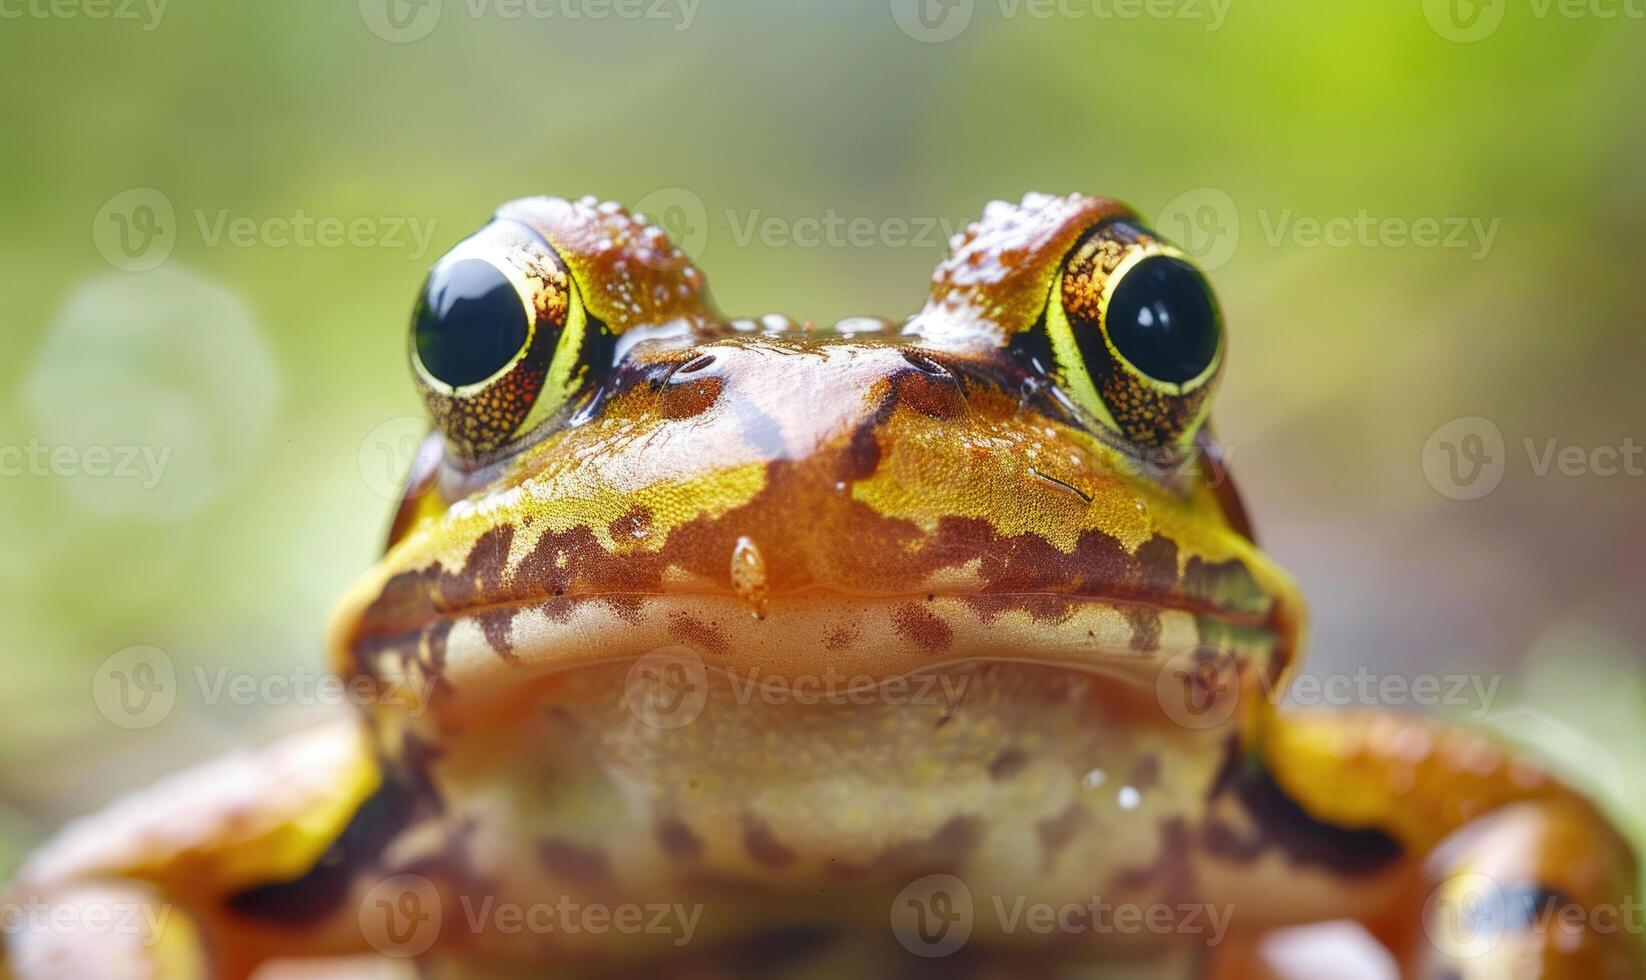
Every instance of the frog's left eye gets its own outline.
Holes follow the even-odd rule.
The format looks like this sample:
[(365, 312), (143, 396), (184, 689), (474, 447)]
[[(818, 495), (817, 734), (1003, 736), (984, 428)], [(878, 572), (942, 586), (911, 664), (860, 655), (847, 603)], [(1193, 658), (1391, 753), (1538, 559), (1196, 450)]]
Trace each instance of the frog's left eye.
[(512, 221), (496, 221), (452, 249), (431, 271), (414, 314), (410, 347), (414, 376), (433, 417), (458, 457), (477, 462), (498, 452), (570, 403), (590, 375), (584, 356), (588, 322), (575, 283), (557, 253), (535, 233)]
[(1048, 312), (1047, 325), (1062, 385), (1083, 408), (1135, 444), (1149, 447), (1188, 444), (1204, 420), (1223, 360), (1225, 338), (1220, 310), (1206, 278), (1189, 257), (1133, 221), (1117, 220), (1098, 226), (1071, 252)]

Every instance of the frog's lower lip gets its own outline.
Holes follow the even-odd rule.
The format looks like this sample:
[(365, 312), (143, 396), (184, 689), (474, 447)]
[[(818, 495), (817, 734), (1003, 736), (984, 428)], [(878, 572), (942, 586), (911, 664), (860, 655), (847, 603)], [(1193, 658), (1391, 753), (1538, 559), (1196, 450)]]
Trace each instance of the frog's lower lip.
[(1028, 661), (1114, 675), (1141, 685), (1153, 684), (1165, 665), (1208, 648), (1282, 668), (1291, 657), (1297, 626), (1284, 606), (1269, 615), (1050, 593), (854, 596), (822, 591), (771, 598), (760, 616), (747, 600), (726, 593), (575, 596), (456, 610), (393, 635), (338, 637), (341, 663), (369, 675), (393, 675), (414, 663), (416, 670), (437, 674), (445, 690), (460, 697), (505, 693), (571, 668), (673, 655), (754, 677), (793, 681), (827, 671), (834, 677), (891, 678), (946, 664), (993, 660)]

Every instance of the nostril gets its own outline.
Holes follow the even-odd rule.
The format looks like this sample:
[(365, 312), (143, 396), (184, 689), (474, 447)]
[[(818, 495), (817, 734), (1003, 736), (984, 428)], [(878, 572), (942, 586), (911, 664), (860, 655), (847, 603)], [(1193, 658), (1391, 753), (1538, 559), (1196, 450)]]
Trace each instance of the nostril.
[(677, 368), (674, 374), (678, 375), (694, 373), (711, 367), (717, 360), (712, 353), (703, 353), (694, 358)]
[(906, 362), (923, 373), (935, 377), (951, 377), (951, 373), (947, 369), (923, 352), (916, 350), (904, 350), (902, 355)]
[(906, 350), (901, 353), (904, 359), (915, 371), (899, 371), (892, 379), (895, 395), (898, 401), (929, 417), (953, 420), (966, 414), (966, 392), (964, 384), (953, 372), (925, 353), (917, 350)]

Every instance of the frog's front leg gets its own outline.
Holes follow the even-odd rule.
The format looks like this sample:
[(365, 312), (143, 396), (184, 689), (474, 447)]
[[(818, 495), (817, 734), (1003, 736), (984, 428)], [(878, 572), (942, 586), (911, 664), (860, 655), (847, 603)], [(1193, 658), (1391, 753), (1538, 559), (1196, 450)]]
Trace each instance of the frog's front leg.
[[(1385, 832), (1422, 864), (1413, 886), (1390, 907), (1361, 918), (1397, 957), (1404, 975), (1427, 978), (1626, 978), (1646, 975), (1646, 949), (1642, 948), (1636, 859), (1627, 843), (1590, 802), (1534, 765), (1510, 755), (1478, 733), (1432, 721), (1375, 713), (1305, 713), (1275, 717), (1259, 748), (1265, 768), (1277, 784), (1313, 818), (1336, 826)], [(1251, 953), (1231, 947), (1217, 975), (1236, 975), (1233, 961)]]
[[(358, 844), (363, 827), (383, 823), (382, 802), (388, 793), (363, 723), (354, 720), (296, 735), (260, 751), (235, 755), (174, 777), (99, 814), (75, 822), (24, 865), (6, 895), (7, 907), (18, 911), (7, 925), (0, 975), (23, 979), (68, 977), (239, 978), (273, 957), (371, 954), (338, 854)], [(284, 904), (283, 917), (271, 918), (250, 907), (265, 892), (334, 879), (333, 896), (314, 888)]]

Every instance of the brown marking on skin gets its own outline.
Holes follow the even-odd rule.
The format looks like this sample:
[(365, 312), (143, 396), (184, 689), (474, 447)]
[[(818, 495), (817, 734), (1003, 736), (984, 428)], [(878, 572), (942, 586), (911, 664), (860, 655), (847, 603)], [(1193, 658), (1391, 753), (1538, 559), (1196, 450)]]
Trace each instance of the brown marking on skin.
[(1014, 747), (1006, 749), (997, 755), (988, 765), (987, 770), (991, 780), (998, 782), (1010, 779), (1023, 769), (1028, 764), (1028, 757), (1020, 750)]
[[(1158, 534), (1133, 551), (1102, 530), (1083, 531), (1066, 552), (1038, 534), (1003, 535), (985, 518), (947, 517), (930, 526), (884, 515), (840, 488), (879, 467), (882, 424), (904, 398), (888, 377), (917, 374), (898, 352), (886, 378), (866, 389), (864, 415), (839, 441), (798, 458), (775, 458), (767, 463), (763, 488), (746, 504), (674, 527), (657, 547), (612, 551), (591, 528), (543, 529), (512, 575), (505, 568), (513, 531), (501, 526), (481, 536), (457, 572), (437, 564), (392, 576), (357, 621), (352, 646), (360, 673), (371, 674), (371, 655), (440, 619), (489, 605), (526, 605), (564, 596), (598, 596), (630, 605), (612, 608), (622, 616), (636, 610), (634, 597), (672, 592), (667, 571), (732, 587), (727, 560), (743, 537), (773, 544), (762, 550), (769, 593), (777, 596), (819, 587), (844, 587), (863, 594), (896, 595), (944, 570), (965, 567), (977, 570), (977, 593), (964, 600), (988, 623), (1007, 613), (1022, 612), (1041, 622), (1064, 623), (1085, 597), (1186, 609), (1261, 625), (1274, 608), (1240, 560), (1211, 563), (1192, 556), (1178, 576), (1176, 543)], [(921, 351), (921, 355), (964, 377), (964, 383), (1000, 395), (997, 381), (954, 353)], [(1140, 612), (1134, 642), (1145, 643), (1154, 627)], [(884, 347), (850, 345), (864, 357), (893, 354)], [(796, 513), (806, 512), (805, 527), (796, 527)], [(564, 438), (579, 438), (584, 430), (571, 430)], [(817, 357), (789, 351), (787, 357)]]
[(537, 856), (542, 867), (555, 877), (578, 882), (600, 881), (610, 877), (611, 871), (608, 859), (603, 853), (584, 845), (557, 839), (538, 841)]
[(1136, 761), (1126, 782), (1140, 792), (1145, 792), (1159, 784), (1161, 766), (1159, 756), (1149, 754), (1141, 757)]
[(1016, 611), (1024, 612), (1037, 622), (1063, 623), (1072, 615), (1079, 602), (1075, 597), (1053, 594), (977, 594), (963, 597), (962, 601), (987, 625), (991, 625), (1004, 615)]
[(1241, 754), (1238, 741), (1231, 736), (1223, 766), (1209, 796), (1214, 806), (1219, 800), (1228, 799), (1247, 814), (1251, 829), (1247, 834), (1218, 816), (1209, 817), (1199, 836), (1206, 851), (1232, 863), (1254, 863), (1271, 851), (1278, 851), (1294, 864), (1323, 866), (1334, 873), (1346, 876), (1370, 875), (1386, 869), (1405, 855), (1397, 840), (1375, 829), (1342, 827), (1315, 820), (1274, 781), (1265, 767)]
[(709, 411), (721, 397), (725, 387), (725, 379), (710, 376), (672, 382), (665, 387), (659, 398), (658, 407), (663, 417), (670, 420), (679, 420), (697, 417)]
[(827, 631), (823, 639), (824, 648), (831, 651), (836, 651), (849, 648), (856, 643), (861, 634), (861, 625), (853, 621), (834, 626)]
[(1040, 821), (1036, 828), (1043, 855), (1043, 872), (1050, 874), (1060, 854), (1090, 822), (1090, 814), (1079, 801), (1074, 801), (1056, 817)]
[(899, 636), (909, 643), (933, 653), (940, 653), (952, 645), (954, 634), (953, 627), (921, 605), (908, 603), (896, 607), (892, 613), (893, 625)]
[(1193, 869), (1189, 862), (1193, 841), (1187, 822), (1178, 816), (1165, 821), (1161, 826), (1161, 844), (1153, 863), (1123, 871), (1115, 879), (1120, 888), (1131, 890), (1152, 887), (1168, 901), (1185, 900), (1195, 893)]
[(729, 643), (725, 635), (718, 626), (700, 620), (686, 612), (675, 612), (669, 616), (668, 625), (670, 635), (686, 643), (711, 653), (724, 654), (729, 648)]
[(656, 832), (659, 843), (666, 855), (671, 859), (677, 861), (695, 861), (700, 857), (703, 849), (702, 841), (685, 822), (675, 817), (663, 817), (657, 823)]
[(957, 378), (929, 357), (917, 351), (905, 352), (905, 356), (918, 370), (900, 372), (892, 376), (893, 396), (898, 404), (903, 404), (926, 416), (941, 420), (956, 420), (964, 417), (967, 411), (966, 396)]
[(875, 862), (877, 866), (898, 873), (915, 873), (956, 867), (968, 852), (974, 848), (981, 836), (981, 828), (976, 818), (959, 815), (951, 818), (928, 838), (905, 841), (886, 849)]
[(616, 543), (630, 542), (643, 538), (650, 530), (652, 522), (652, 513), (644, 507), (635, 507), (610, 523), (608, 530), (611, 537)]
[(770, 869), (781, 869), (792, 865), (797, 859), (796, 853), (778, 840), (766, 823), (752, 816), (746, 816), (743, 821), (742, 833), (744, 849), (756, 863)]
[(882, 452), (879, 442), (879, 431), (893, 415), (898, 403), (898, 390), (888, 381), (880, 381), (873, 384), (865, 394), (865, 402), (875, 405), (875, 409), (854, 428), (841, 468), (842, 480), (848, 483), (869, 478), (879, 466)]
[(488, 645), (504, 660), (511, 663), (519, 663), (509, 639), (511, 627), (515, 614), (514, 610), (509, 608), (492, 608), (480, 611), (476, 616)]
[(632, 625), (641, 622), (645, 604), (645, 597), (637, 595), (606, 595), (598, 597), (600, 601), (622, 620)]
[(1156, 607), (1133, 603), (1127, 603), (1119, 607), (1132, 632), (1129, 645), (1132, 650), (1143, 653), (1149, 653), (1158, 650), (1162, 626), (1160, 610)]
[(840, 929), (828, 924), (797, 924), (768, 927), (754, 934), (735, 938), (721, 953), (719, 966), (699, 972), (688, 968), (683, 975), (693, 977), (762, 977), (790, 975), (797, 969), (804, 970), (806, 965), (827, 960), (829, 948), (840, 940)]

